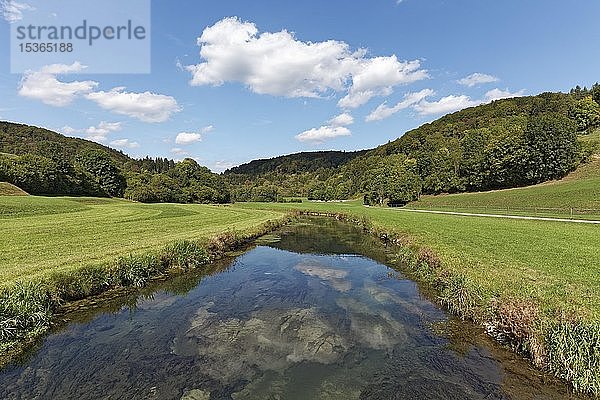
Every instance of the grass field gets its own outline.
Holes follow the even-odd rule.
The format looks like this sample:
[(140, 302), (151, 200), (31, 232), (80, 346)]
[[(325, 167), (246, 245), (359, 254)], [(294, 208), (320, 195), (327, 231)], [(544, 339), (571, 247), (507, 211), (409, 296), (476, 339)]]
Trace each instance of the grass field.
[(119, 200), (88, 198), (54, 198), (30, 196), (24, 197), (0, 196), (0, 229), (2, 233), (0, 244), (0, 283), (7, 286), (19, 278), (33, 278), (40, 277), (49, 272), (76, 269), (84, 265), (95, 264), (113, 260), (122, 255), (141, 253), (150, 249), (155, 249), (178, 240), (191, 240), (207, 238), (229, 230), (241, 231), (258, 226), (268, 220), (283, 215), (279, 211), (243, 209), (233, 206), (162, 204), (148, 205)]

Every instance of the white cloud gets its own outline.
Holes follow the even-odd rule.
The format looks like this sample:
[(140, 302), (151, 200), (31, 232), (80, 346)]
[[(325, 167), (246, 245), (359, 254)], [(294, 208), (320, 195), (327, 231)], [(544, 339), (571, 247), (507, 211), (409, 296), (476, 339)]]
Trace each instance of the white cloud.
[(32, 11), (36, 9), (30, 5), (26, 3), (20, 3), (16, 1), (12, 0), (0, 0), (0, 6), (2, 13), (3, 17), (6, 21), (10, 23), (14, 23), (23, 19), (23, 11)]
[(175, 99), (170, 96), (152, 93), (147, 91), (142, 93), (126, 92), (124, 87), (116, 87), (107, 92), (103, 91), (93, 92), (86, 95), (86, 98), (97, 103), (102, 108), (118, 114), (125, 115), (138, 119), (144, 122), (154, 123), (163, 122), (169, 119), (172, 114), (181, 110)]
[(352, 76), (352, 84), (347, 95), (338, 102), (339, 106), (345, 108), (356, 108), (368, 102), (372, 97), (379, 96), (385, 96), (392, 93), (392, 88), (397, 85), (410, 83), (427, 78), (429, 74), (424, 70), (420, 69), (420, 61), (416, 60), (408, 62), (402, 62), (394, 55), (389, 57), (378, 57), (362, 61), (357, 69)]
[(140, 146), (138, 142), (132, 141), (129, 139), (125, 138), (123, 139), (119, 139), (111, 141), (110, 144), (111, 145), (118, 148), (139, 148)]
[(353, 124), (354, 122), (354, 118), (348, 113), (343, 113), (329, 120), (328, 123), (331, 126), (337, 127), (344, 126), (348, 126)]
[(474, 73), (470, 75), (457, 81), (459, 84), (471, 87), (487, 83), (491, 83), (498, 82), (500, 79), (494, 76), (482, 73)]
[(523, 95), (525, 91), (523, 90), (522, 90), (512, 93), (507, 89), (508, 90), (502, 90), (500, 89), (496, 88), (489, 91), (485, 94), (485, 101), (488, 102), (501, 99), (517, 97), (523, 96)]
[(399, 61), (396, 56), (368, 58), (365, 50), (352, 51), (346, 43), (334, 40), (319, 42), (304, 42), (296, 39), (292, 32), (285, 31), (259, 33), (255, 24), (241, 21), (236, 17), (223, 19), (205, 29), (198, 40), (202, 60), (201, 64), (186, 66), (193, 76), (189, 84), (196, 86), (207, 85), (221, 85), (227, 82), (239, 82), (244, 84), (255, 93), (289, 97), (318, 97), (332, 93), (347, 92), (347, 96), (340, 102), (340, 106), (351, 108), (363, 104), (374, 96), (389, 94), (395, 85), (412, 82), (427, 77), (427, 72), (420, 69), (420, 61)]
[(388, 107), (386, 103), (380, 105), (368, 115), (364, 120), (368, 122), (382, 120), (389, 117), (398, 112), (404, 109), (414, 106), (424, 100), (425, 98), (434, 94), (434, 91), (430, 89), (425, 89), (418, 92), (411, 93), (407, 93), (404, 97), (404, 99), (392, 107)]
[(201, 133), (209, 133), (213, 131), (215, 129), (213, 125), (209, 125), (205, 127), (204, 126), (201, 130)]
[(444, 97), (437, 101), (431, 102), (424, 100), (415, 105), (414, 108), (420, 115), (445, 114), (481, 104), (483, 101), (476, 101), (465, 95), (450, 95), (445, 97)]
[(221, 161), (217, 161), (211, 169), (215, 172), (222, 172), (235, 166), (235, 164), (233, 163), (222, 160)]
[(171, 152), (171, 153), (179, 155), (189, 155), (189, 153), (183, 149), (181, 148), (175, 147), (170, 150)]
[(54, 64), (45, 66), (37, 71), (29, 71), (25, 73), (21, 81), (18, 94), (22, 96), (39, 100), (49, 105), (60, 107), (68, 105), (81, 95), (96, 103), (102, 108), (118, 114), (125, 115), (150, 123), (163, 122), (169, 119), (172, 114), (181, 110), (175, 99), (170, 96), (152, 93), (147, 91), (142, 93), (126, 92), (124, 87), (116, 87), (107, 92), (103, 91), (92, 91), (98, 86), (98, 82), (92, 81), (84, 81), (62, 82), (57, 79), (57, 75), (83, 72), (87, 68), (78, 61), (71, 64)]
[(318, 128), (313, 128), (309, 130), (303, 132), (295, 136), (296, 139), (303, 142), (310, 142), (321, 143), (328, 139), (332, 139), (338, 137), (345, 136), (349, 136), (352, 134), (348, 128), (339, 126), (322, 126)]
[(69, 65), (63, 64), (54, 64), (45, 66), (37, 71), (29, 71), (25, 73), (21, 81), (18, 93), (22, 96), (39, 100), (46, 104), (58, 107), (62, 107), (68, 105), (79, 96), (91, 92), (99, 83), (92, 81), (82, 81), (62, 82), (57, 79), (56, 75), (82, 72), (86, 67), (78, 62)]
[(72, 127), (67, 125), (59, 129), (62, 134), (67, 135), (72, 135), (78, 132), (78, 130)]
[(195, 133), (181, 132), (176, 136), (175, 143), (181, 145), (188, 145), (202, 140), (202, 135), (199, 133)]
[(425, 89), (419, 92), (411, 93), (406, 94), (403, 100), (392, 107), (388, 107), (386, 103), (380, 105), (368, 115), (364, 120), (368, 122), (381, 120), (387, 118), (403, 109), (411, 108), (421, 115), (426, 115), (445, 114), (461, 110), (462, 109), (488, 103), (496, 100), (521, 96), (524, 94), (524, 89), (513, 93), (508, 90), (502, 90), (495, 88), (485, 93), (484, 98), (474, 100), (470, 97), (466, 95), (448, 95), (436, 101), (428, 101), (427, 98), (433, 95), (434, 91), (430, 89)]
[(62, 134), (68, 135), (83, 134), (84, 138), (93, 141), (102, 143), (106, 141), (109, 134), (112, 132), (120, 131), (122, 128), (122, 124), (119, 122), (110, 122), (102, 121), (96, 126), (91, 126), (87, 128), (83, 129), (76, 129), (67, 125), (61, 129)]

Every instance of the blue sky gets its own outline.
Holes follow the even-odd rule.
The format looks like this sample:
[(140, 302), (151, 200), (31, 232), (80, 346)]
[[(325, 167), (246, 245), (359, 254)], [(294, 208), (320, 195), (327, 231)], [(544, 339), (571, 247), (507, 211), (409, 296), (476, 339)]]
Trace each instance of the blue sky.
[(189, 155), (216, 171), (254, 159), (302, 151), (327, 149), (348, 150), (371, 148), (398, 137), (408, 130), (451, 111), (503, 97), (547, 91), (566, 91), (577, 84), (588, 85), (600, 80), (599, 28), (600, 2), (594, 0), (569, 2), (549, 0), (529, 1), (446, 0), (294, 1), (152, 1), (151, 74), (85, 74), (84, 66), (68, 62), (23, 74), (10, 74), (9, 47), (10, 21), (18, 21), (20, 13), (36, 12), (26, 8), (14, 9), (15, 5), (27, 4), (27, 0), (1, 1), (5, 18), (0, 24), (0, 119), (36, 125), (110, 145), (137, 157), (147, 155), (180, 159)]

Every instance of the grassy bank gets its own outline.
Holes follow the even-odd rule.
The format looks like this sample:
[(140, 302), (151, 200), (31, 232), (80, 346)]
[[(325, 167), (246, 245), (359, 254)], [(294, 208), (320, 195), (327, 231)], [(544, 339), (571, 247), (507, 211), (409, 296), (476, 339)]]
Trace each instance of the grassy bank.
[(151, 279), (176, 270), (184, 271), (203, 267), (226, 252), (232, 250), (265, 233), (287, 220), (285, 212), (196, 205), (143, 205), (115, 200), (80, 198), (51, 198), (29, 197), (15, 201), (7, 197), (0, 197), (0, 225), (5, 239), (0, 244), (2, 255), (0, 298), (0, 362), (5, 362), (28, 343), (48, 331), (54, 315), (65, 302), (81, 299), (114, 288), (132, 286), (143, 286)]
[(66, 272), (91, 264), (96, 264), (112, 260), (122, 255), (139, 254), (179, 240), (190, 240), (205, 239), (226, 231), (238, 231), (243, 232), (282, 215), (282, 211), (242, 209), (234, 206), (186, 205), (180, 204), (142, 204), (119, 200), (92, 198), (53, 198), (29, 196), (25, 197), (0, 197), (0, 225), (3, 235), (0, 245), (0, 281), (3, 285), (10, 284), (20, 278), (42, 278), (49, 272)]
[(409, 208), (452, 210), (466, 210), (476, 212), (508, 212), (512, 214), (547, 215), (570, 216), (573, 208), (573, 217), (600, 217), (600, 159), (597, 155), (592, 161), (584, 165), (563, 179), (527, 187), (486, 192), (431, 196), (424, 196), (418, 201), (409, 204)]
[(304, 203), (300, 205), (286, 205), (249, 203), (244, 206), (251, 209), (300, 209), (323, 213), (341, 213), (358, 223), (365, 224), (367, 229), (378, 236), (398, 242), (405, 251), (399, 251), (398, 259), (412, 271), (414, 278), (433, 287), (439, 295), (439, 299), (455, 314), (475, 321), (486, 327), (491, 334), (513, 346), (517, 350), (529, 354), (536, 364), (571, 382), (577, 390), (600, 394), (600, 281), (598, 277), (598, 256), (600, 227), (584, 225), (542, 221), (508, 220), (479, 217), (410, 213), (384, 208), (365, 208), (358, 202), (346, 203)]

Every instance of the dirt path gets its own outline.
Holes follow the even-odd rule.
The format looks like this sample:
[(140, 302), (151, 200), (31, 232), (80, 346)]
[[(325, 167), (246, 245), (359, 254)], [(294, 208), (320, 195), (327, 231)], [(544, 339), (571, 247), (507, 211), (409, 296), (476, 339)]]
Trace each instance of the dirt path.
[(487, 217), (511, 219), (531, 220), (574, 223), (593, 224), (600, 224), (600, 220), (594, 220), (572, 219), (562, 218), (540, 217), (529, 216), (507, 215), (494, 214), (474, 213), (427, 210), (423, 210), (400, 208), (393, 208), (393, 210), (407, 212), (439, 214), (463, 216), (483, 217)]

